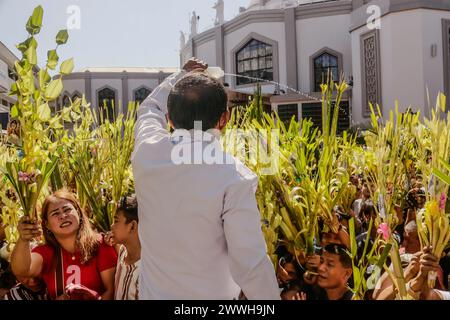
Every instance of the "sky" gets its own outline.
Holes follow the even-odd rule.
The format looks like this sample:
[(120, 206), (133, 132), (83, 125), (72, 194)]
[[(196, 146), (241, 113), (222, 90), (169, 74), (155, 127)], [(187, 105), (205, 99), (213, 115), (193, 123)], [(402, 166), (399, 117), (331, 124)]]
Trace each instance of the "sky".
[[(0, 40), (18, 57), (20, 52), (14, 46), (27, 38), (25, 25), (35, 6), (42, 5), (44, 10), (43, 27), (37, 38), (39, 44), (38, 51), (39, 65), (45, 65), (47, 50), (55, 48), (55, 35), (61, 29), (66, 29), (69, 22), (69, 40), (67, 44), (58, 48), (58, 56), (63, 60), (74, 57), (76, 71), (89, 67), (179, 67), (180, 29), (188, 34), (190, 30), (190, 16), (194, 9), (199, 17), (199, 32), (206, 30), (213, 26), (215, 17), (215, 9), (211, 8), (217, 0), (57, 0), (0, 0)], [(230, 20), (238, 14), (240, 6), (248, 6), (249, 0), (225, 0), (225, 21)], [(80, 19), (76, 19), (78, 9)], [(76, 24), (79, 20), (79, 30)]]

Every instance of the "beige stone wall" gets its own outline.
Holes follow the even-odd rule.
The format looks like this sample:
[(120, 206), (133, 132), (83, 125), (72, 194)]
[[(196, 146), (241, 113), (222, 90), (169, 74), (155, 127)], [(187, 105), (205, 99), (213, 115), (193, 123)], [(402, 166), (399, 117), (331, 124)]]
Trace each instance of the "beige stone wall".
[[(410, 105), (414, 110), (419, 111), (424, 115), (429, 115), (429, 106), (434, 107), (437, 93), (444, 90), (444, 67), (442, 35), (442, 18), (450, 19), (450, 12), (424, 9), (417, 9), (388, 14), (381, 19), (380, 42), (382, 104), (384, 111), (384, 115), (388, 117), (388, 110), (393, 109), (397, 100), (401, 111), (405, 111)], [(362, 83), (360, 36), (369, 30), (364, 26), (352, 32), (352, 47), (354, 83), (353, 98), (353, 117), (355, 122), (361, 122), (367, 120), (362, 115), (361, 109), (362, 103)], [(431, 56), (431, 45), (436, 45), (437, 49), (435, 58)], [(431, 102), (428, 101), (427, 90), (428, 90)]]
[(296, 20), (297, 36), (297, 50), (298, 72), (299, 86), (301, 91), (310, 92), (311, 75), (310, 68), (310, 57), (316, 52), (325, 47), (329, 48), (340, 53), (343, 57), (342, 65), (346, 78), (352, 75), (352, 64), (351, 37), (349, 33), (350, 15), (335, 15), (337, 16), (320, 17)]

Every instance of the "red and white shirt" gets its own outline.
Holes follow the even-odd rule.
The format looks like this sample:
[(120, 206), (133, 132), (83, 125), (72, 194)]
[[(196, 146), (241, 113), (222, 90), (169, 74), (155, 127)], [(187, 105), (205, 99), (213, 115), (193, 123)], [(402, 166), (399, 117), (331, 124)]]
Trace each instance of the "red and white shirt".
[[(92, 290), (96, 291), (99, 295), (103, 294), (105, 290), (100, 273), (106, 270), (116, 267), (117, 261), (117, 254), (114, 248), (105, 244), (102, 240), (96, 255), (90, 259), (86, 264), (81, 263), (81, 257), (79, 252), (72, 254), (62, 248), (62, 264), (64, 281), (63, 286), (65, 287), (69, 284), (80, 284)], [(56, 260), (55, 251), (51, 246), (43, 245), (33, 249), (32, 252), (42, 255), (43, 261), (43, 265), (41, 273), (42, 278), (46, 284), (50, 299), (56, 299)]]

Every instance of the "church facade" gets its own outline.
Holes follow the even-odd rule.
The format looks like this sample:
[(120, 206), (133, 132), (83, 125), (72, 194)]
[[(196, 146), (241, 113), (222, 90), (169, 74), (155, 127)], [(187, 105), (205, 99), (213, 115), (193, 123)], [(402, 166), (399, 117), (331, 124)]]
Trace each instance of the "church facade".
[(191, 37), (181, 49), (180, 64), (194, 56), (204, 60), (210, 65), (222, 67), (226, 73), (225, 80), (234, 91), (252, 93), (257, 82), (261, 83), (263, 92), (271, 95), (272, 109), (279, 112), (281, 117), (309, 117), (320, 121), (320, 85), (326, 73), (330, 70), (335, 81), (342, 76), (351, 85), (341, 109), (340, 123), (342, 127), (368, 122), (370, 110), (369, 103), (379, 104), (384, 115), (388, 117), (388, 111), (393, 109), (398, 99), (400, 111), (404, 111), (409, 107), (427, 116), (434, 105), (438, 92), (450, 93), (449, 53), (450, 49), (450, 0), (252, 0), (235, 18)]
[[(64, 91), (51, 107), (58, 110), (70, 104), (70, 101), (80, 98), (84, 95), (95, 111), (106, 104), (111, 115), (112, 113), (112, 105), (115, 104), (115, 112), (126, 112), (128, 103), (132, 101), (142, 102), (161, 82), (170, 75), (178, 71), (178, 68), (149, 68), (111, 67), (96, 67), (92, 68), (86, 68), (68, 75), (63, 76)], [(0, 125), (4, 133), (10, 120), (10, 109), (15, 102), (15, 98), (8, 95), (12, 83), (17, 79), (14, 69), (14, 64), (19, 58), (0, 41)]]
[(90, 67), (63, 77), (64, 90), (60, 97), (56, 103), (56, 108), (61, 108), (69, 104), (78, 97), (85, 96), (87, 100), (95, 110), (106, 105), (110, 114), (114, 113), (111, 106), (115, 106), (114, 112), (121, 112), (126, 113), (129, 102), (134, 101), (141, 103), (164, 79), (178, 70), (177, 68), (141, 68), (119, 67)]
[(6, 130), (9, 120), (9, 112), (11, 108), (15, 102), (14, 98), (8, 95), (9, 90), (11, 85), (16, 79), (14, 72), (14, 64), (17, 58), (1, 41), (0, 44), (0, 124), (2, 131)]

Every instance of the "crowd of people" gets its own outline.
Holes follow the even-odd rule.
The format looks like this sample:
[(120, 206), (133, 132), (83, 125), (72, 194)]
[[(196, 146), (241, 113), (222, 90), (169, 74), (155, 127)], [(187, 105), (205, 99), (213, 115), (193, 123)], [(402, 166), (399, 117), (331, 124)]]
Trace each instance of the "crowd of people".
[[(363, 177), (354, 176), (352, 182), (358, 189), (357, 197), (354, 201), (350, 213), (344, 213), (337, 207), (335, 213), (340, 225), (338, 234), (322, 233), (320, 244), (316, 249), (316, 255), (306, 256), (306, 262), (302, 263), (281, 247), (278, 252), (281, 257), (277, 271), (277, 275), (283, 299), (320, 300), (326, 299), (341, 300), (353, 300), (353, 295), (350, 289), (353, 285), (352, 272), (352, 266), (350, 255), (349, 219), (354, 218), (358, 259), (362, 256), (367, 241), (368, 253), (382, 230), (373, 227), (368, 231), (370, 220), (375, 221), (377, 215), (374, 202), (371, 198), (370, 185)], [(422, 251), (417, 229), (416, 212), (425, 206), (425, 193), (420, 181), (413, 180), (413, 186), (406, 196), (404, 208), (397, 207), (396, 211), (398, 215), (398, 226), (392, 235), (398, 243), (399, 253), (404, 270), (407, 292), (410, 297), (419, 300), (449, 300), (450, 255), (448, 251), (441, 257), (434, 256), (430, 247), (425, 247)], [(394, 300), (397, 293), (388, 272), (383, 272), (375, 287), (366, 291), (364, 299), (369, 300)], [(438, 275), (435, 288), (430, 289), (427, 280), (429, 271), (435, 271)], [(368, 279), (376, 266), (370, 265), (366, 270), (364, 277)], [(389, 257), (386, 264), (390, 264)]]
[[(56, 191), (45, 199), (37, 221), (24, 216), (18, 224), (18, 239), (8, 260), (0, 259), (0, 298), (8, 300), (114, 300), (159, 299), (272, 299), (295, 300), (353, 300), (352, 284), (353, 278), (352, 260), (349, 254), (350, 245), (349, 220), (354, 217), (358, 254), (362, 255), (365, 246), (372, 246), (378, 236), (376, 228), (369, 228), (370, 222), (376, 218), (375, 201), (371, 197), (371, 183), (360, 176), (352, 176), (352, 182), (359, 191), (349, 213), (335, 207), (337, 233), (323, 232), (315, 242), (314, 253), (299, 259), (280, 244), (277, 253), (279, 259), (276, 271), (268, 257), (255, 196), (257, 177), (238, 160), (226, 165), (220, 164), (176, 165), (171, 157), (173, 145), (197, 143), (207, 146), (215, 139), (209, 135), (209, 141), (198, 141), (183, 134), (177, 135), (178, 130), (195, 131), (194, 121), (202, 121), (205, 129), (224, 129), (229, 119), (226, 90), (219, 82), (204, 74), (207, 64), (192, 58), (182, 70), (165, 81), (141, 104), (136, 125), (135, 150), (132, 159), (136, 195), (124, 197), (117, 206), (111, 233), (103, 234), (96, 231), (74, 193), (64, 190)], [(399, 224), (393, 234), (399, 245), (408, 294), (415, 299), (449, 300), (450, 255), (435, 257), (429, 247), (421, 248), (415, 219), (416, 211), (424, 206), (425, 194), (418, 180), (404, 200), (405, 206), (396, 208)], [(393, 300), (398, 292), (387, 272), (381, 274), (374, 289), (366, 291), (365, 299)], [(427, 278), (430, 271), (436, 271), (438, 275), (435, 288), (429, 288)], [(6, 238), (0, 224), (0, 242)], [(373, 265), (364, 276), (369, 277), (373, 270)], [(175, 131), (171, 134), (167, 129), (168, 123)]]
[[(138, 207), (136, 196), (124, 197), (118, 206), (110, 234), (99, 234), (93, 228), (74, 194), (66, 191), (58, 191), (47, 198), (43, 205), (39, 224), (23, 218), (18, 225), (20, 238), (15, 246), (9, 263), (1, 258), (0, 294), (4, 300), (94, 299), (137, 300), (139, 296), (139, 272), (141, 249), (138, 231)], [(352, 215), (356, 221), (358, 253), (361, 254), (366, 241), (369, 222), (376, 217), (374, 205), (367, 190), (369, 186), (361, 179), (357, 179), (360, 191), (350, 215), (336, 213), (340, 225), (338, 233), (322, 233), (320, 242), (315, 246), (316, 254), (308, 256), (302, 264), (281, 245), (278, 250), (279, 262), (276, 272), (281, 300), (349, 300), (353, 299), (352, 286), (352, 264), (349, 252), (350, 240), (348, 230), (348, 220)], [(429, 247), (421, 250), (415, 219), (415, 211), (423, 206), (424, 195), (421, 189), (416, 187), (408, 195), (408, 207), (398, 211), (401, 222), (394, 235), (399, 244), (402, 264), (409, 294), (416, 299), (431, 300), (449, 300), (450, 252), (440, 258), (433, 256)], [(387, 300), (396, 298), (395, 288), (388, 274), (384, 273), (380, 278), (375, 289), (367, 291), (365, 300)], [(434, 289), (428, 288), (427, 277), (430, 271), (437, 271), (438, 280)], [(371, 228), (369, 240), (373, 243), (377, 235), (377, 228)], [(45, 245), (39, 245), (37, 241), (41, 235), (45, 241)], [(373, 269), (368, 268), (367, 278)], [(68, 270), (63, 277), (63, 270)], [(64, 289), (64, 282), (69, 284)], [(241, 293), (241, 300), (246, 295)]]

